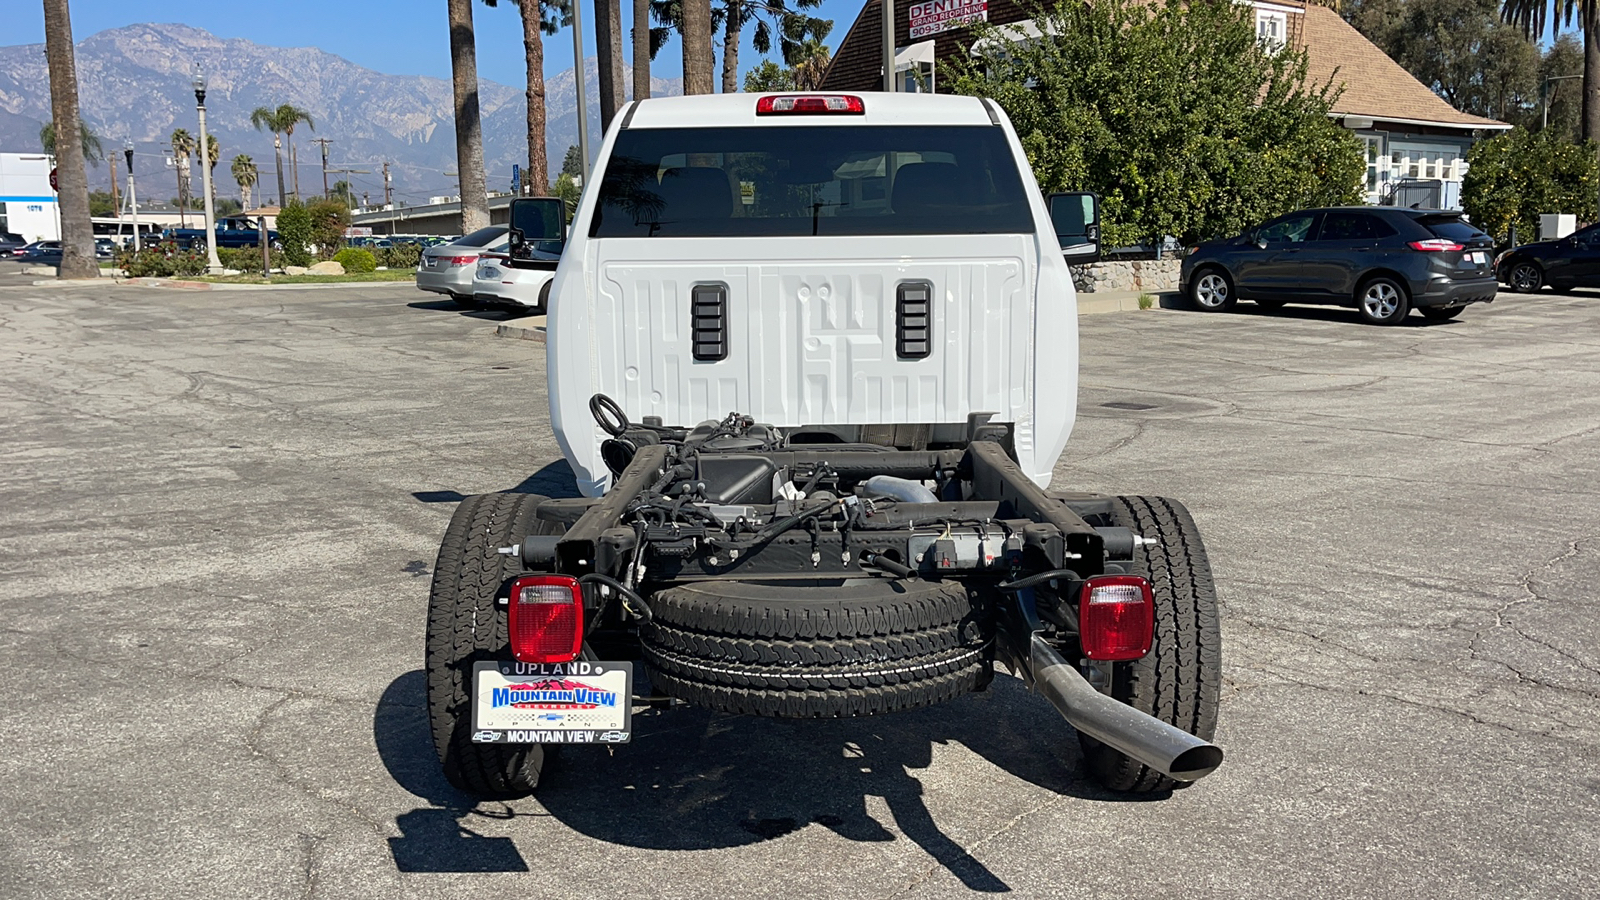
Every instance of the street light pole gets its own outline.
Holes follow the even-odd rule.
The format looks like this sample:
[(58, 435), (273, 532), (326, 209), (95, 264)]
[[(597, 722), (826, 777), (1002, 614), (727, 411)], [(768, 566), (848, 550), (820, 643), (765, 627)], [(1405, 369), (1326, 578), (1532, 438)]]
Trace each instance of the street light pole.
[(1572, 75), (1568, 76), (1558, 76), (1546, 77), (1541, 84), (1541, 104), (1543, 117), (1541, 131), (1548, 127), (1548, 118), (1549, 106), (1548, 93), (1550, 83), (1554, 81), (1575, 79), (1582, 78), (1582, 75)]
[(574, 68), (578, 125), (578, 141), (582, 162), (583, 188), (587, 191), (589, 178), (589, 162), (585, 92), (585, 81), (586, 69), (583, 53), (581, 2), (572, 2), (571, 7), (575, 64)]
[(205, 106), (206, 84), (203, 72), (197, 65), (193, 82), (199, 117), (199, 144), (202, 168), (208, 270), (211, 275), (221, 274), (223, 268), (218, 257), (216, 243), (216, 227), (212, 189), (212, 181), (206, 125), (206, 110)]
[(125, 142), (124, 151), (127, 163), (129, 199), (132, 217), (134, 248), (135, 254), (141, 251), (141, 239), (139, 226), (137, 202), (134, 174), (134, 146), (131, 139)]

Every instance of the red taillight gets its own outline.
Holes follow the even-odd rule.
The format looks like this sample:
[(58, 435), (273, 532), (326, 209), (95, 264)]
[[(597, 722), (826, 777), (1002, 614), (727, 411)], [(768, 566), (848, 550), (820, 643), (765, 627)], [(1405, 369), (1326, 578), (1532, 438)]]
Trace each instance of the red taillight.
[(1427, 252), (1444, 252), (1459, 251), (1466, 249), (1464, 245), (1448, 239), (1441, 238), (1410, 242), (1408, 246), (1415, 250)]
[(817, 96), (764, 96), (759, 98), (756, 110), (757, 115), (790, 114), (808, 115), (829, 114), (864, 115), (864, 102), (860, 97), (845, 95)]
[(1085, 656), (1094, 660), (1117, 661), (1138, 659), (1149, 653), (1153, 632), (1153, 595), (1150, 583), (1142, 577), (1121, 575), (1094, 576), (1084, 583), (1080, 597), (1079, 623), (1081, 642)]
[(532, 575), (515, 578), (510, 589), (509, 630), (512, 653), (517, 660), (529, 663), (555, 663), (572, 661), (581, 653), (583, 638), (583, 606), (581, 588), (574, 578), (555, 575)]
[(462, 266), (474, 264), (478, 260), (478, 256), (444, 256), (438, 258), (440, 261), (452, 266)]

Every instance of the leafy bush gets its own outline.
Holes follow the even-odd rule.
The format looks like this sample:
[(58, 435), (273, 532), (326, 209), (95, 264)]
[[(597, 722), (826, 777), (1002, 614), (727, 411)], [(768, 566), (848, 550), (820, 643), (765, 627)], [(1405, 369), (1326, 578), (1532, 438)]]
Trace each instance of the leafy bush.
[(335, 253), (344, 246), (344, 233), (350, 224), (350, 210), (343, 204), (336, 201), (317, 199), (305, 206), (311, 223), (310, 241), (317, 245), (319, 255), (324, 259), (333, 259)]
[(1600, 167), (1597, 163), (1595, 144), (1575, 144), (1559, 138), (1553, 130), (1536, 133), (1518, 128), (1475, 144), (1468, 156), (1469, 168), (1462, 185), (1462, 206), (1475, 224), (1502, 244), (1509, 243), (1511, 229), (1515, 226), (1520, 242), (1536, 239), (1539, 214), (1570, 213), (1582, 222), (1595, 221), (1597, 189), (1600, 184)]
[(347, 247), (338, 251), (333, 257), (334, 261), (339, 262), (347, 273), (365, 273), (375, 271), (377, 263), (373, 253), (364, 248), (354, 247)]
[(179, 249), (175, 243), (167, 242), (154, 246), (149, 246), (136, 253), (127, 248), (116, 256), (115, 264), (126, 272), (129, 277), (155, 277), (192, 276), (204, 274), (207, 268), (207, 259), (204, 251)]
[(423, 248), (417, 244), (398, 244), (387, 248), (378, 248), (375, 253), (376, 263), (390, 269), (415, 268), (420, 260)]
[[(243, 248), (218, 248), (219, 259), (225, 267), (243, 272), (260, 272), (262, 264), (262, 256), (259, 247), (247, 247)], [(284, 253), (280, 250), (271, 250), (270, 255), (270, 268), (281, 268), (284, 264)]]
[(1290, 45), (1272, 53), (1257, 37), (1252, 8), (1243, 4), (1129, 0), (1070, 0), (1040, 10), (1034, 21), (1043, 35), (1026, 42), (1007, 35), (1006, 26), (977, 25), (974, 44), (988, 49), (941, 64), (940, 81), (958, 93), (995, 98), (1011, 117), (1039, 185), (1045, 191), (1092, 190), (1101, 197), (1103, 243), (1110, 247), (1149, 242), (1168, 234), (1186, 243), (1234, 232), (1295, 208), (1356, 202), (1366, 163), (1360, 142), (1327, 115), (1339, 90), (1308, 81), (1306, 54)]
[(277, 218), (277, 227), (286, 265), (309, 266), (311, 261), (308, 245), (312, 240), (312, 220), (307, 208), (297, 199), (288, 203), (280, 212)]

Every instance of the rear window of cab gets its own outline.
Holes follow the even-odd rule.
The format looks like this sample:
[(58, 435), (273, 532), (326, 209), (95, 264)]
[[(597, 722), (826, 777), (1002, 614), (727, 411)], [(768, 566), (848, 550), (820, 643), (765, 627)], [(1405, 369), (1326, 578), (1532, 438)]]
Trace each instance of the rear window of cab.
[(589, 224), (589, 237), (835, 236), (1010, 233), (1034, 233), (1035, 225), (1023, 183), (1002, 130), (991, 126), (817, 126), (633, 129), (620, 132), (603, 175), (596, 210)]

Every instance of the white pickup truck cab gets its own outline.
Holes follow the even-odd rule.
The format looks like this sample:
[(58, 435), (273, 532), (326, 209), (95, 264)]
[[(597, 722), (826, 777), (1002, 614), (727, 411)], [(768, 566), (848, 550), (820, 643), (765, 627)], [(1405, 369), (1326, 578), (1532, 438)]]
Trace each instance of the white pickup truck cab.
[[(780, 428), (815, 427), (851, 441), (865, 428), (927, 429), (931, 443), (959, 441), (974, 413), (1011, 426), (1017, 461), (1038, 485), (1045, 486), (1074, 424), (1078, 356), (1075, 290), (1046, 204), (1006, 116), (994, 102), (967, 97), (896, 93), (835, 99), (844, 109), (817, 112), (777, 96), (762, 110), (755, 95), (738, 94), (650, 100), (627, 107), (603, 141), (591, 189), (584, 191), (550, 296), (548, 374), (554, 430), (585, 494), (602, 494), (610, 478), (598, 452), (604, 437), (586, 407), (592, 394), (608, 393), (632, 415), (691, 425), (735, 410)], [(720, 310), (698, 323), (695, 310)]]
[(512, 492), (469, 497), (460, 504), (442, 542), (431, 593), (427, 645), (430, 725), (445, 774), (460, 789), (490, 796), (534, 790), (549, 746), (630, 743), (635, 717), (685, 704), (736, 714), (809, 718), (864, 716), (930, 706), (987, 688), (1000, 665), (1029, 682), (1078, 730), (1090, 774), (1117, 791), (1160, 792), (1205, 776), (1223, 761), (1212, 743), (1221, 678), (1220, 638), (1210, 569), (1193, 519), (1168, 498), (1045, 491), (1074, 421), (1078, 358), (1075, 297), (1067, 261), (1097, 257), (1097, 204), (1090, 194), (1041, 195), (1006, 115), (987, 99), (918, 95), (740, 94), (651, 100), (629, 105), (612, 125), (567, 236), (561, 200), (523, 198), (512, 202), (511, 259), (530, 258), (536, 242), (567, 240), (551, 287), (547, 351), (551, 422), (582, 496), (553, 498)]

